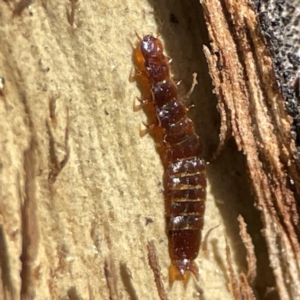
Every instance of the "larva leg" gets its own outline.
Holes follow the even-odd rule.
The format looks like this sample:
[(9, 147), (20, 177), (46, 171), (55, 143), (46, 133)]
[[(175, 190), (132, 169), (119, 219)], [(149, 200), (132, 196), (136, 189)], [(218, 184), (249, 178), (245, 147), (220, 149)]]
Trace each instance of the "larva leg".
[(157, 126), (157, 122), (153, 122), (149, 124), (147, 124), (144, 122), (141, 123), (148, 129), (148, 131), (152, 130)]
[(142, 107), (151, 103), (152, 103), (149, 96), (149, 98), (142, 99), (138, 97), (136, 97), (136, 101), (137, 99), (139, 103), (137, 104), (135, 100), (134, 99), (133, 106), (133, 110), (134, 112), (139, 111)]
[(146, 104), (152, 103), (151, 97), (150, 96), (144, 99), (140, 99), (142, 98), (136, 97), (136, 98), (139, 102), (141, 106), (148, 105)]
[(134, 71), (132, 68), (129, 76), (129, 80), (130, 82), (134, 82), (136, 81), (136, 77), (139, 76), (145, 76), (145, 72), (138, 70), (140, 69), (135, 68)]
[(142, 126), (145, 128), (140, 128), (140, 136), (142, 137), (151, 132), (157, 125), (157, 124), (158, 123), (154, 122), (150, 124), (146, 124), (145, 122), (142, 122)]
[(182, 83), (182, 80), (177, 80), (173, 79), (177, 87), (178, 86)]
[(166, 58), (168, 62), (168, 64), (171, 64), (172, 62), (172, 58), (168, 56), (166, 56)]
[(190, 96), (193, 92), (195, 87), (198, 83), (197, 78), (196, 80), (197, 76), (197, 73), (193, 73), (192, 75), (193, 77), (192, 85), (190, 89), (187, 93), (183, 98), (183, 101), (186, 102), (189, 98)]

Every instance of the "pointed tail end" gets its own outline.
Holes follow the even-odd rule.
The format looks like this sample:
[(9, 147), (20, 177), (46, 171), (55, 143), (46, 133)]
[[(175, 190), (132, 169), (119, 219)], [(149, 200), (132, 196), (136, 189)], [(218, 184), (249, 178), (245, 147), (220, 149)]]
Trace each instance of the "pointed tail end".
[(172, 260), (169, 270), (169, 279), (171, 286), (175, 280), (176, 280), (184, 281), (186, 284), (190, 276), (190, 272), (193, 273), (198, 282), (199, 278), (199, 273), (198, 268), (196, 264), (193, 260), (185, 259), (181, 260)]

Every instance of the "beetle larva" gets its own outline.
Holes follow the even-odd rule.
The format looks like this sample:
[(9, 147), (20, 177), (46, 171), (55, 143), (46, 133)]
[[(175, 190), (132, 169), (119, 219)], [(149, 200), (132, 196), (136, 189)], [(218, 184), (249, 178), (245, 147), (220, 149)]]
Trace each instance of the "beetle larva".
[(171, 261), (171, 269), (177, 270), (183, 279), (187, 271), (191, 271), (198, 280), (198, 269), (194, 261), (198, 254), (201, 241), (201, 231), (203, 227), (203, 219), (205, 208), (206, 186), (205, 163), (201, 156), (202, 149), (199, 138), (195, 132), (193, 121), (187, 117), (187, 109), (183, 102), (178, 99), (177, 86), (170, 77), (169, 60), (163, 53), (163, 46), (160, 40), (150, 35), (145, 35), (140, 41), (134, 53), (137, 80), (141, 82), (141, 89), (149, 96), (144, 100), (140, 100), (142, 105), (150, 104), (155, 115), (155, 123), (150, 128), (159, 128), (161, 132), (161, 138), (160, 142), (162, 147), (161, 155), (164, 166), (164, 185), (166, 216), (166, 225), (169, 243), (169, 250)]

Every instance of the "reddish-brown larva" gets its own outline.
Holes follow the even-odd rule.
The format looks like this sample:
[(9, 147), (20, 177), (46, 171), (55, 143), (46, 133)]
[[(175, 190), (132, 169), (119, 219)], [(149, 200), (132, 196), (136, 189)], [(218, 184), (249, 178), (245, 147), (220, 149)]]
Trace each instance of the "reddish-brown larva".
[[(193, 122), (187, 116), (187, 109), (183, 102), (178, 99), (177, 87), (170, 77), (169, 64), (168, 58), (163, 53), (163, 46), (160, 40), (150, 35), (146, 35), (140, 41), (134, 52), (134, 58), (136, 66), (136, 77), (142, 91), (146, 96), (145, 100), (141, 100), (141, 105), (150, 106), (150, 117), (152, 116), (154, 123), (151, 128), (158, 131), (159, 140), (162, 146), (161, 155), (164, 166), (164, 184), (166, 219), (166, 224), (169, 242), (169, 250), (171, 261), (171, 269), (180, 274), (180, 278), (185, 278), (186, 271), (191, 271), (198, 279), (198, 269), (194, 261), (198, 254), (201, 241), (201, 231), (203, 227), (203, 219), (205, 207), (206, 189), (205, 163), (201, 156), (201, 146), (199, 138), (195, 132)], [(178, 278), (175, 274), (172, 278)]]

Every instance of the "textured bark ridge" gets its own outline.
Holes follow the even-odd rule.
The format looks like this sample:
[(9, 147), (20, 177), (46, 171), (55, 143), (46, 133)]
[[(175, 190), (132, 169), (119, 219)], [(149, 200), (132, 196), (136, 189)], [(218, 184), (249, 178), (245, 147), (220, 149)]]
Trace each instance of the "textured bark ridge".
[(264, 226), (263, 231), (267, 244), (270, 262), (275, 276), (277, 289), (281, 299), (296, 299), (300, 298), (299, 282), (300, 278), (299, 267), (299, 243), (296, 233), (299, 220), (296, 197), (300, 193), (299, 169), (294, 142), (291, 135), (291, 122), (285, 110), (284, 100), (278, 88), (271, 58), (270, 52), (264, 43), (256, 17), (250, 2), (246, 1), (202, 1), (205, 17), (208, 27), (211, 41), (210, 48), (204, 49), (215, 88), (215, 92), (219, 99), (219, 110), (223, 117), (220, 138), (222, 147), (227, 135), (232, 134), (240, 150), (245, 154), (249, 173), (256, 198), (256, 206), (260, 211)]
[(300, 30), (300, 20), (299, 1), (295, 0), (280, 1), (276, 0), (257, 0), (255, 4), (259, 17), (261, 30), (268, 45), (272, 53), (275, 72), (281, 90), (285, 99), (286, 107), (287, 111), (293, 119), (292, 126), (292, 135), (296, 142), (298, 158), (300, 158), (300, 107), (299, 103), (300, 97), (300, 42), (299, 38)]

